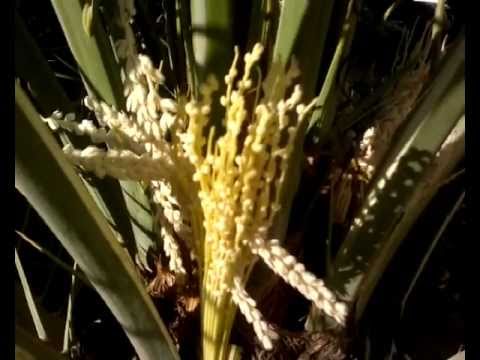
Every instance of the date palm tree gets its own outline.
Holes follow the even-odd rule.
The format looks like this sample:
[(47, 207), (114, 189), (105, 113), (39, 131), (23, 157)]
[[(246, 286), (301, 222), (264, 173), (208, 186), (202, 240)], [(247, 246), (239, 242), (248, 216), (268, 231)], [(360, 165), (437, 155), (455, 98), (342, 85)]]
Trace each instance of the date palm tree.
[[(45, 222), (79, 267), (72, 269), (27, 236), (19, 234), (97, 292), (123, 328), (140, 359), (180, 359), (183, 338), (171, 323), (165, 322), (152, 300), (175, 288), (177, 306), (181, 305), (185, 314), (199, 312), (198, 357), (206, 359), (241, 358), (242, 346), (232, 341), (233, 324), (249, 323), (256, 354), (274, 357), (289, 336), (280, 323), (265, 315), (261, 305), (280, 279), (297, 290), (312, 306), (305, 318), (304, 335), (332, 336), (334, 355), (342, 359), (347, 351), (343, 342), (361, 317), (374, 289), (402, 240), (464, 154), (464, 41), (462, 33), (446, 43), (445, 4), (440, 0), (432, 13), (433, 25), (426, 22), (404, 31), (388, 71), (370, 76), (354, 64), (354, 47), (363, 4), (359, 1), (257, 1), (243, 7), (230, 0), (163, 1), (160, 11), (165, 27), (160, 29), (152, 16), (155, 1), (51, 0), (52, 5), (78, 69), (87, 96), (74, 103), (69, 99), (20, 16), (16, 14), (15, 64), (15, 186)], [(316, 171), (319, 161), (328, 165), (327, 175), (321, 181), (330, 195), (330, 211), (315, 216), (324, 218), (329, 226), (328, 237), (320, 239), (328, 256), (317, 260), (328, 270), (322, 276), (302, 263), (298, 252), (306, 233), (288, 231), (296, 221), (294, 201), (298, 201), (306, 171)], [(23, 289), (41, 341), (35, 340), (17, 325), (17, 348), (35, 356), (62, 357), (47, 340), (43, 323), (20, 262), (17, 252), (16, 261)], [(347, 230), (339, 239), (334, 238), (331, 229), (336, 223)], [(366, 93), (356, 93), (357, 76), (369, 87)], [(298, 355), (312, 350), (306, 339)], [(238, 21), (248, 20), (248, 31), (241, 31)], [(309, 209), (302, 214), (309, 220)]]

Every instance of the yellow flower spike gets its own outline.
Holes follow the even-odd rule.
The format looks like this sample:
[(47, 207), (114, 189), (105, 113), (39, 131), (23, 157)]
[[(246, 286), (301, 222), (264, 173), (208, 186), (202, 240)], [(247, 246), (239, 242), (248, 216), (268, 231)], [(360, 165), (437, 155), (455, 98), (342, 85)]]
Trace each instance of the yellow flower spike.
[[(229, 337), (237, 308), (245, 315), (265, 348), (271, 349), (279, 336), (262, 316), (244, 289), (250, 270), (257, 259), (261, 259), (274, 271), (319, 307), (342, 323), (347, 310), (324, 285), (281, 247), (278, 241), (268, 240), (268, 233), (275, 217), (281, 209), (280, 195), (287, 176), (288, 162), (299, 137), (303, 136), (304, 122), (317, 100), (302, 105), (302, 89), (298, 85), (286, 96), (299, 69), (294, 62), (286, 72), (279, 64), (273, 64), (262, 84), (254, 84), (251, 74), (263, 51), (263, 45), (257, 44), (244, 58), (243, 71), (238, 80), (237, 65), (240, 55), (236, 47), (233, 63), (224, 79), (226, 86), (225, 94), (219, 98), (225, 109), (223, 121), (224, 134), (215, 139), (215, 128), (205, 129), (210, 120), (212, 103), (217, 100), (214, 93), (219, 88), (217, 80), (211, 75), (200, 88), (200, 98), (188, 101), (180, 95), (176, 101), (160, 98), (156, 92), (160, 79), (148, 58), (143, 55), (131, 57), (125, 84), (129, 113), (119, 112), (103, 103), (88, 98), (85, 105), (94, 110), (101, 125), (121, 135), (124, 145), (106, 152), (93, 146), (81, 151), (66, 147), (65, 152), (74, 162), (103, 176), (107, 175), (150, 182), (154, 196), (153, 200), (164, 210), (159, 220), (162, 224), (165, 249), (170, 258), (170, 267), (180, 274), (186, 273), (174, 235), (180, 236), (198, 264), (201, 287), (203, 352), (204, 359), (225, 359), (229, 351)], [(99, 141), (113, 141), (106, 132), (86, 124), (74, 127), (68, 122), (49, 119), (54, 127), (68, 127), (74, 131), (87, 133)], [(246, 92), (254, 86), (258, 89), (253, 109), (247, 105)], [(169, 141), (165, 137), (166, 132), (170, 134)]]
[[(183, 137), (185, 150), (195, 168), (194, 180), (200, 185), (200, 200), (204, 221), (203, 259), (204, 271), (202, 286), (203, 333), (214, 339), (204, 342), (204, 358), (219, 359), (227, 353), (228, 339), (235, 312), (235, 306), (231, 298), (234, 277), (242, 277), (255, 260), (255, 256), (250, 249), (250, 244), (257, 235), (265, 236), (280, 206), (279, 195), (286, 175), (288, 159), (293, 149), (295, 139), (305, 108), (298, 107), (302, 94), (300, 86), (296, 86), (287, 100), (281, 99), (298, 71), (294, 63), (285, 74), (280, 72), (269, 74), (264, 84), (264, 98), (259, 100), (249, 117), (244, 96), (246, 90), (252, 87), (251, 70), (262, 54), (264, 48), (258, 43), (244, 58), (244, 67), (242, 77), (235, 83), (239, 53), (236, 47), (233, 63), (224, 80), (227, 86), (226, 93), (220, 100), (225, 109), (224, 125), (226, 132), (214, 142), (214, 130), (210, 130), (206, 141), (203, 135), (209, 113), (213, 86), (207, 82), (201, 89), (202, 98), (199, 104), (190, 102), (185, 110), (189, 121), (187, 130)], [(270, 344), (273, 339), (267, 339), (262, 335), (264, 344)], [(277, 88), (266, 88), (268, 81)], [(239, 137), (245, 132), (242, 144)], [(259, 334), (264, 334), (256, 323)]]

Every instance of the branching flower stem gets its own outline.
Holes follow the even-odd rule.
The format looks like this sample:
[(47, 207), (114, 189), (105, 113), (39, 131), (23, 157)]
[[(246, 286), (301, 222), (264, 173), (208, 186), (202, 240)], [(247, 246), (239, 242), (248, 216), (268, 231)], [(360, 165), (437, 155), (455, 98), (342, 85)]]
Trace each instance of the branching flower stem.
[[(188, 248), (197, 264), (201, 299), (203, 359), (226, 359), (230, 351), (230, 334), (238, 307), (252, 326), (262, 346), (271, 351), (278, 336), (272, 325), (260, 314), (255, 302), (243, 288), (256, 261), (261, 260), (277, 274), (341, 325), (345, 323), (347, 309), (326, 286), (284, 249), (279, 242), (268, 237), (275, 218), (281, 210), (281, 195), (287, 182), (288, 165), (298, 140), (303, 138), (307, 120), (318, 99), (302, 104), (302, 88), (292, 82), (300, 73), (294, 62), (286, 72), (283, 67), (273, 64), (264, 80), (254, 84), (252, 73), (263, 52), (263, 45), (257, 44), (243, 58), (243, 70), (238, 69), (240, 54), (236, 47), (233, 63), (224, 79), (226, 90), (222, 97), (217, 97), (215, 93), (220, 87), (213, 75), (199, 88), (199, 96), (186, 102), (159, 97), (158, 86), (165, 81), (160, 69), (155, 69), (147, 56), (136, 53), (129, 22), (134, 11), (132, 1), (120, 1), (126, 38), (117, 43), (119, 58), (123, 59), (126, 111), (119, 111), (93, 98), (87, 98), (84, 104), (95, 113), (100, 127), (87, 120), (77, 123), (71, 113), (64, 119), (57, 113), (45, 120), (53, 130), (61, 129), (90, 137), (94, 144), (84, 149), (76, 149), (69, 145), (64, 148), (67, 157), (84, 171), (93, 171), (98, 177), (111, 176), (121, 179), (143, 181), (151, 186), (152, 200), (158, 210), (159, 234), (163, 239), (171, 270), (180, 277), (186, 273), (180, 248)], [(224, 133), (215, 137), (215, 127), (209, 127), (212, 108), (216, 100), (224, 107), (223, 123)], [(256, 89), (255, 104), (246, 101), (248, 94)], [(95, 146), (104, 142), (108, 147)]]

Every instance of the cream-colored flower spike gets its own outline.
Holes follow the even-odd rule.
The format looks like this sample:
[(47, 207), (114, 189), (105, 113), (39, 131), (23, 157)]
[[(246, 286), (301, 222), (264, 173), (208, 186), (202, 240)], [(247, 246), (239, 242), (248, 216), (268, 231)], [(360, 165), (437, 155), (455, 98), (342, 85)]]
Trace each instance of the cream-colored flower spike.
[(340, 324), (344, 325), (347, 314), (347, 309), (346, 305), (336, 300), (334, 294), (327, 288), (322, 280), (315, 277), (315, 275), (305, 269), (305, 266), (297, 261), (295, 257), (289, 254), (286, 250), (279, 246), (278, 241), (273, 240), (266, 242), (261, 239), (256, 239), (251, 246), (252, 252), (257, 255), (277, 274), (285, 281), (295, 288), (309, 300), (313, 302), (318, 308), (323, 310), (328, 315), (332, 317)]
[(79, 124), (75, 119), (75, 113), (66, 114), (64, 118), (62, 113), (56, 110), (50, 117), (44, 118), (42, 117), (43, 121), (47, 123), (51, 130), (56, 131), (60, 129), (80, 135), (89, 136), (92, 142), (96, 144), (101, 143), (115, 142), (114, 136), (103, 128), (98, 128), (89, 120), (82, 120)]
[[(229, 332), (233, 322), (232, 309), (229, 296), (252, 325), (261, 342), (268, 350), (276, 339), (251, 300), (239, 284), (258, 256), (275, 272), (338, 322), (344, 325), (347, 309), (346, 305), (337, 301), (334, 294), (318, 279), (284, 250), (278, 243), (267, 238), (269, 229), (277, 212), (281, 209), (280, 192), (285, 180), (288, 162), (293, 151), (294, 142), (303, 123), (314, 105), (315, 100), (307, 105), (301, 104), (302, 92), (300, 86), (294, 86), (288, 99), (283, 99), (285, 93), (297, 71), (293, 66), (286, 74), (278, 72), (270, 73), (264, 84), (264, 95), (252, 111), (248, 107), (246, 97), (252, 87), (251, 70), (260, 57), (264, 47), (258, 44), (244, 58), (244, 72), (237, 80), (237, 65), (239, 54), (236, 48), (233, 64), (225, 78), (226, 94), (219, 99), (225, 108), (224, 126), (226, 132), (215, 140), (214, 128), (210, 128), (208, 137), (204, 138), (205, 128), (209, 122), (210, 107), (213, 93), (218, 87), (217, 81), (211, 77), (201, 89), (202, 98), (198, 101), (190, 100), (185, 109), (189, 119), (187, 131), (181, 136), (186, 154), (195, 168), (193, 179), (199, 183), (200, 191), (199, 196), (203, 214), (203, 222), (205, 233), (203, 243), (203, 279), (202, 296), (205, 300), (203, 329), (208, 338), (222, 338), (224, 332)], [(204, 357), (209, 358), (222, 358), (213, 346), (207, 340), (204, 344)]]
[(253, 326), (255, 332), (263, 347), (267, 350), (271, 350), (273, 347), (273, 340), (277, 340), (279, 336), (263, 318), (256, 306), (256, 302), (250, 297), (243, 287), (239, 277), (235, 277), (233, 281), (233, 287), (231, 290), (233, 302), (237, 305), (240, 311), (245, 317), (247, 322)]
[[(125, 38), (116, 43), (117, 55), (124, 61), (124, 71), (122, 75), (127, 111), (134, 115), (133, 123), (152, 139), (151, 143), (146, 146), (146, 150), (151, 153), (153, 158), (165, 158), (165, 150), (161, 147), (167, 143), (163, 140), (170, 129), (173, 134), (172, 142), (168, 145), (171, 159), (179, 168), (178, 172), (184, 173), (186, 178), (191, 178), (192, 168), (183, 156), (176, 134), (176, 128), (183, 125), (177, 114), (177, 105), (174, 100), (160, 97), (158, 93), (158, 86), (163, 83), (164, 77), (161, 71), (161, 65), (157, 70), (153, 65), (149, 57), (142, 54), (137, 53), (134, 35), (130, 24), (135, 13), (134, 0), (119, 0), (118, 7), (121, 15), (118, 19), (118, 25), (124, 30)], [(189, 216), (187, 211), (182, 211), (179, 197), (168, 181), (162, 180), (153, 180), (150, 184), (153, 195), (153, 201), (157, 206), (157, 212), (156, 217), (162, 224), (160, 235), (163, 241), (164, 250), (169, 258), (170, 269), (177, 273), (184, 273), (180, 252), (180, 248), (171, 232), (174, 231), (184, 242), (191, 243), (191, 232)]]
[[(76, 134), (89, 136), (94, 144), (106, 144), (108, 149), (92, 146), (82, 150), (75, 149), (70, 145), (65, 146), (64, 152), (71, 161), (85, 170), (94, 172), (99, 177), (110, 176), (125, 180), (139, 180), (150, 183), (153, 195), (153, 202), (157, 205), (158, 213), (155, 217), (162, 220), (164, 227), (169, 229), (159, 231), (172, 270), (179, 273), (184, 273), (179, 248), (172, 231), (185, 242), (191, 243), (191, 233), (188, 207), (198, 201), (195, 188), (191, 182), (193, 167), (185, 156), (175, 129), (184, 126), (183, 120), (177, 116), (177, 104), (173, 99), (163, 98), (158, 94), (158, 87), (165, 80), (160, 68), (156, 69), (148, 57), (137, 52), (131, 21), (135, 13), (134, 0), (119, 0), (117, 4), (119, 12), (118, 25), (124, 32), (124, 38), (116, 43), (117, 54), (123, 65), (122, 79), (126, 98), (126, 111), (119, 111), (105, 103), (90, 97), (85, 98), (84, 105), (95, 113), (99, 128), (90, 120), (83, 120), (79, 125), (74, 119), (74, 114), (69, 114), (62, 119), (62, 114), (56, 113), (45, 120), (52, 130), (65, 130)], [(171, 129), (171, 141), (165, 141), (165, 135)], [(164, 196), (168, 188), (168, 195)]]
[(174, 273), (183, 275), (186, 274), (182, 259), (180, 247), (175, 238), (175, 234), (181, 238), (189, 248), (193, 249), (191, 228), (189, 222), (187, 212), (181, 210), (180, 204), (175, 196), (169, 183), (161, 180), (151, 182), (153, 201), (159, 208), (156, 214), (156, 218), (160, 226), (160, 235), (163, 241), (163, 246), (165, 253), (169, 258), (169, 267)]
[[(219, 88), (217, 80), (212, 76), (200, 87), (200, 99), (190, 101), (183, 107), (171, 99), (160, 98), (157, 87), (164, 77), (145, 55), (127, 54), (133, 50), (127, 38), (121, 48), (127, 60), (125, 83), (127, 102), (127, 112), (118, 111), (104, 103), (91, 98), (86, 98), (85, 105), (94, 112), (101, 127), (97, 128), (88, 121), (75, 126), (70, 119), (61, 120), (58, 114), (46, 120), (52, 128), (60, 128), (91, 137), (93, 142), (107, 141), (108, 149), (92, 146), (79, 150), (67, 145), (64, 150), (70, 160), (85, 170), (94, 172), (100, 177), (108, 175), (118, 178), (146, 181), (151, 185), (153, 202), (158, 205), (159, 212), (156, 217), (162, 226), (160, 232), (164, 242), (164, 249), (170, 260), (170, 268), (179, 275), (186, 273), (176, 236), (183, 241), (197, 260), (201, 279), (202, 319), (202, 330), (204, 341), (204, 359), (220, 359), (225, 357), (237, 306), (254, 329), (261, 343), (267, 349), (271, 349), (279, 336), (262, 316), (242, 285), (256, 260), (261, 259), (277, 274), (339, 323), (344, 325), (347, 309), (326, 286), (275, 241), (267, 237), (276, 215), (281, 209), (280, 195), (287, 175), (288, 164), (297, 139), (302, 136), (303, 125), (316, 102), (302, 104), (302, 87), (291, 84), (298, 71), (294, 64), (285, 73), (281, 67), (273, 66), (263, 83), (262, 94), (253, 106), (247, 98), (254, 88), (251, 71), (263, 52), (263, 45), (257, 44), (250, 53), (245, 54), (243, 74), (239, 74), (237, 68), (239, 52), (236, 48), (233, 64), (225, 77), (226, 91), (219, 99), (226, 112), (223, 119), (224, 133), (218, 136), (211, 124), (210, 112), (212, 103), (218, 99), (214, 94)], [(170, 136), (168, 142), (164, 134), (168, 131)], [(288, 96), (285, 91), (294, 88)]]

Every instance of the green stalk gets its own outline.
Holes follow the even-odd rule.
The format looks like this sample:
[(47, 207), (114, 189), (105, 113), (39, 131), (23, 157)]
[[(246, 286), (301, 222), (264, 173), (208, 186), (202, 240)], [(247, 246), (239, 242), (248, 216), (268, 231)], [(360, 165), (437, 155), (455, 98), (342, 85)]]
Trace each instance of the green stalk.
[(300, 35), (302, 25), (304, 18), (306, 15), (309, 4), (309, 0), (301, 0), (297, 1), (293, 0), (285, 0), (282, 4), (280, 15), (280, 18), (277, 31), (273, 54), (274, 61), (278, 61), (285, 65), (289, 62), (297, 39)]
[(173, 75), (174, 81), (172, 88), (174, 88), (176, 93), (186, 94), (188, 82), (188, 75), (186, 71), (186, 66), (182, 36), (181, 32), (179, 30), (179, 8), (177, 10), (178, 2), (174, 1), (170, 1), (168, 2), (164, 2), (163, 7), (165, 12), (166, 30), (166, 45), (168, 48), (168, 52), (171, 71)]
[[(55, 351), (59, 351), (61, 349), (62, 343), (63, 319), (57, 315), (47, 312), (42, 305), (40, 300), (37, 297), (36, 301), (36, 305), (39, 316), (42, 320), (49, 338), (47, 344), (52, 347)], [(39, 341), (43, 343), (36, 335), (36, 331), (32, 319), (25, 294), (21, 285), (17, 282), (15, 282), (14, 294), (15, 308), (15, 324), (19, 326), (33, 336)]]
[(338, 71), (341, 63), (344, 59), (349, 49), (353, 36), (356, 25), (357, 19), (353, 8), (354, 2), (350, 0), (347, 10), (337, 45), (327, 73), (321, 88), (317, 103), (317, 108), (312, 115), (311, 119), (308, 126), (308, 132), (314, 126), (320, 127), (320, 141), (326, 137), (330, 132), (336, 108), (336, 99), (338, 91), (337, 86)]
[(273, 0), (262, 0), (260, 1), (254, 1), (252, 5), (252, 13), (250, 19), (250, 25), (247, 46), (248, 49), (252, 49), (255, 44), (259, 42), (264, 46), (263, 58), (266, 59), (266, 63), (270, 63), (273, 50), (274, 40), (274, 34), (275, 27), (274, 22), (275, 6)]
[(71, 112), (73, 108), (72, 104), (66, 95), (40, 50), (31, 36), (28, 32), (22, 19), (15, 10), (15, 73), (29, 83), (29, 89), (36, 101), (39, 112), (44, 116), (48, 116), (56, 110), (60, 109), (65, 112)]
[(197, 0), (191, 2), (192, 42), (195, 61), (199, 85), (204, 82), (209, 74), (214, 74), (221, 83), (231, 63), (233, 46), (232, 33), (232, 0)]
[[(195, 70), (194, 75), (197, 88), (193, 90), (193, 95), (198, 94), (198, 87), (206, 81), (208, 75), (214, 75), (218, 80), (220, 87), (218, 93), (223, 93), (225, 89), (224, 76), (228, 71), (233, 55), (233, 37), (232, 0), (197, 0), (190, 2), (191, 28), (191, 39), (195, 64)], [(202, 349), (204, 359), (225, 359), (230, 349), (229, 342), (229, 336), (233, 321), (224, 322), (225, 318), (233, 318), (236, 308), (232, 306), (229, 298), (223, 298), (220, 304), (208, 298), (208, 293), (203, 280), (201, 293), (202, 303), (201, 308), (202, 320)], [(221, 134), (221, 127), (224, 110), (219, 103), (214, 102), (211, 109), (211, 126), (217, 127), (216, 136)], [(180, 5), (185, 6), (183, 0)], [(231, 305), (226, 305), (225, 301)]]
[(46, 331), (39, 313), (25, 273), (16, 248), (15, 248), (15, 264), (18, 274), (25, 296), (27, 303), (34, 325), (38, 338), (43, 341), (48, 341), (48, 337)]
[(189, 87), (190, 93), (194, 98), (198, 98), (198, 84), (194, 54), (193, 48), (192, 37), (191, 24), (189, 16), (189, 5), (187, 0), (176, 0), (176, 5), (178, 17), (177, 20), (179, 24), (177, 28), (181, 35), (183, 41), (184, 51), (186, 58), (186, 63), (187, 79)]
[(229, 352), (227, 360), (241, 360), (242, 358), (242, 353), (241, 348), (235, 345), (232, 345), (230, 349), (230, 354)]
[[(226, 87), (223, 79), (228, 70), (233, 58), (233, 48), (234, 48), (232, 31), (233, 27), (232, 0), (198, 0), (190, 2), (192, 45), (195, 64), (195, 72), (197, 89), (192, 94), (198, 94), (199, 88), (206, 80), (209, 75), (214, 75), (218, 81), (220, 87), (217, 93), (223, 94)], [(222, 121), (224, 110), (218, 101), (211, 104), (211, 126), (217, 127), (216, 136), (221, 135)]]
[(334, 2), (331, 0), (309, 1), (303, 0), (284, 0), (279, 23), (273, 56), (274, 61), (279, 61), (285, 65), (293, 58), (297, 61), (301, 72), (300, 81), (305, 97), (309, 99), (314, 95), (324, 54), (327, 36), (330, 26)]
[(19, 231), (15, 231), (19, 237), (30, 245), (35, 249), (47, 257), (58, 266), (72, 275), (77, 277), (82, 280), (85, 285), (91, 287), (90, 281), (86, 278), (74, 268), (72, 268), (49, 251), (38, 244), (26, 236), (26, 235)]
[(65, 360), (68, 359), (53, 349), (47, 344), (33, 337), (26, 331), (23, 328), (16, 324), (15, 327), (15, 359), (42, 360)]
[[(69, 352), (74, 334), (73, 335), (72, 318), (72, 314), (77, 287), (76, 277), (73, 273), (71, 277), (71, 282), (70, 291), (68, 296), (67, 311), (65, 322), (64, 334), (62, 352), (65, 354)], [(78, 267), (77, 263), (74, 263), (73, 269), (76, 273)]]
[[(110, 42), (101, 24), (98, 20), (98, 10), (94, 2), (90, 6), (87, 1), (77, 0), (72, 0), (68, 2), (60, 0), (51, 0), (56, 13), (70, 48), (79, 66), (81, 74), (90, 93), (119, 109), (123, 109), (125, 101), (123, 94), (123, 88), (120, 77), (120, 70), (119, 66), (115, 60)], [(90, 27), (90, 35), (86, 32), (82, 21), (83, 9), (89, 6), (92, 8), (91, 22)]]
[(129, 259), (114, 237), (100, 211), (86, 191), (71, 165), (67, 161), (53, 137), (46, 127), (40, 120), (34, 108), (19, 85), (15, 84), (16, 113), (15, 130), (15, 187), (23, 194), (84, 272), (123, 328), (141, 359), (179, 359), (178, 355), (166, 328), (163, 323)]
[(383, 19), (386, 22), (395, 9), (399, 6), (402, 1), (403, 0), (394, 0), (394, 1), (387, 9), (384, 14)]
[(432, 28), (432, 60), (434, 68), (436, 68), (441, 58), (441, 49), (443, 38), (445, 34), (445, 26), (447, 21), (445, 5), (446, 5), (446, 0), (438, 0), (436, 5), (433, 23)]

